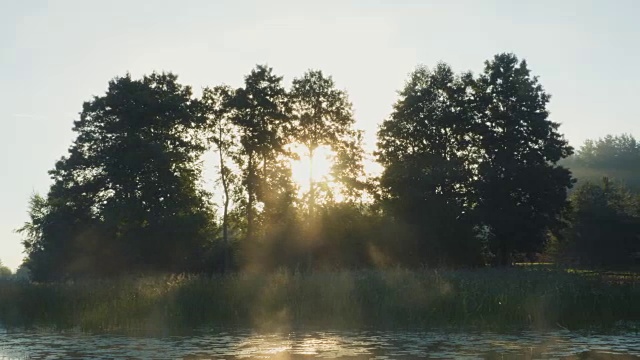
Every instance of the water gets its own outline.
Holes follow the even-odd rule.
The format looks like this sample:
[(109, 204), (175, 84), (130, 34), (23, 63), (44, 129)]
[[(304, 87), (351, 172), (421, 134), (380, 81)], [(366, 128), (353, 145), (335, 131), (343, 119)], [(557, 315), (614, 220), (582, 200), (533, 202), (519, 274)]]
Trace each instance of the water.
[(283, 333), (263, 333), (239, 331), (204, 331), (187, 336), (135, 336), (37, 331), (14, 332), (0, 331), (0, 359), (111, 359), (116, 358), (139, 359), (323, 359), (335, 358), (356, 359), (416, 359), (420, 358), (439, 359), (640, 359), (640, 334), (634, 333), (610, 335), (580, 334), (567, 331), (549, 332), (526, 331), (512, 334), (430, 331), (302, 331)]

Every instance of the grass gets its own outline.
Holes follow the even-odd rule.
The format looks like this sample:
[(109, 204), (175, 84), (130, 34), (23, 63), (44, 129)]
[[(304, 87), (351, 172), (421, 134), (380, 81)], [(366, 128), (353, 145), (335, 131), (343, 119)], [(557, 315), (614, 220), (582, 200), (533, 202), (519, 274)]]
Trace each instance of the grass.
[(494, 329), (521, 327), (541, 329), (552, 328), (583, 329), (593, 327), (613, 327), (622, 322), (640, 322), (640, 274), (624, 274), (619, 277), (587, 271), (569, 271), (536, 266), (515, 268), (444, 271), (430, 270), (413, 271), (400, 269), (304, 273), (279, 272), (268, 274), (237, 274), (222, 276), (133, 276), (117, 279), (44, 284), (13, 281), (0, 281), (0, 323), (7, 327), (32, 327), (77, 328), (87, 331), (151, 331), (182, 330), (210, 326), (237, 326), (264, 329), (285, 329), (297, 327), (356, 328), (468, 327)]

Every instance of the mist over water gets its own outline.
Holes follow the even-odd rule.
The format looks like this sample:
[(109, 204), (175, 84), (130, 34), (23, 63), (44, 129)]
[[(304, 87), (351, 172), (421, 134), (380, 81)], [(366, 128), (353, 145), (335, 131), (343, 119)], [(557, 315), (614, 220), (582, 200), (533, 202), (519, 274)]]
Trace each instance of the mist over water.
[(261, 333), (248, 330), (205, 330), (186, 336), (133, 336), (71, 332), (62, 333), (42, 331), (0, 332), (0, 359), (111, 358), (148, 359), (152, 358), (225, 359), (243, 358), (278, 359), (323, 359), (338, 358), (361, 359), (414, 359), (419, 358), (444, 359), (640, 359), (640, 337), (638, 333), (594, 334), (563, 331), (546, 332), (528, 331), (507, 334), (479, 332), (415, 331), (299, 331), (276, 333)]

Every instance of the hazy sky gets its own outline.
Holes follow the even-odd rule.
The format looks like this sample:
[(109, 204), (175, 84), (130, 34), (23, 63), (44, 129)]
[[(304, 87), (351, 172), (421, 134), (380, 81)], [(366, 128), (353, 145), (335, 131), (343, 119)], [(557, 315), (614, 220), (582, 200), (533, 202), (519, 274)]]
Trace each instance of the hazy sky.
[(18, 1), (0, 0), (0, 194), (0, 259), (14, 270), (23, 258), (20, 237), (12, 232), (26, 220), (27, 202), (32, 192), (46, 193), (49, 183), (47, 172), (67, 150), (73, 138), (71, 127), (84, 101), (104, 93), (109, 79), (130, 72), (136, 77), (154, 70), (177, 72), (182, 83), (192, 85), (197, 94), (203, 86), (225, 83), (238, 86), (256, 63), (270, 65), (289, 82), (309, 68), (317, 68), (333, 76), (338, 86), (349, 91), (359, 126), (366, 131), (369, 148), (374, 145), (376, 125), (388, 115), (399, 88), (416, 64), (434, 65), (439, 61), (449, 62), (456, 71), (480, 71), (484, 61), (499, 52), (513, 52), (529, 61), (530, 67), (553, 97), (550, 107), (553, 120), (563, 123), (560, 129), (575, 147), (588, 138), (625, 132), (640, 136), (639, 76), (640, 54), (640, 0), (589, 0), (515, 1), (511, 0), (417, 1), (238, 1), (193, 0), (175, 1)]

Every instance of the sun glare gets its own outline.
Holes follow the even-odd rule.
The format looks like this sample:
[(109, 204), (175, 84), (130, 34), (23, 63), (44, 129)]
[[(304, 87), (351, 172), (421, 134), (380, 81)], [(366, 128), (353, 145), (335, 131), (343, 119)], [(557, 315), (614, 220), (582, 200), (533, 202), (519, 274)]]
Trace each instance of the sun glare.
[(310, 188), (310, 179), (315, 182), (322, 181), (327, 178), (330, 173), (333, 160), (334, 154), (329, 147), (325, 146), (318, 147), (315, 151), (312, 169), (310, 166), (310, 160), (306, 148), (301, 145), (292, 145), (291, 150), (299, 156), (299, 160), (291, 160), (292, 179), (299, 186), (301, 193), (307, 193)]

